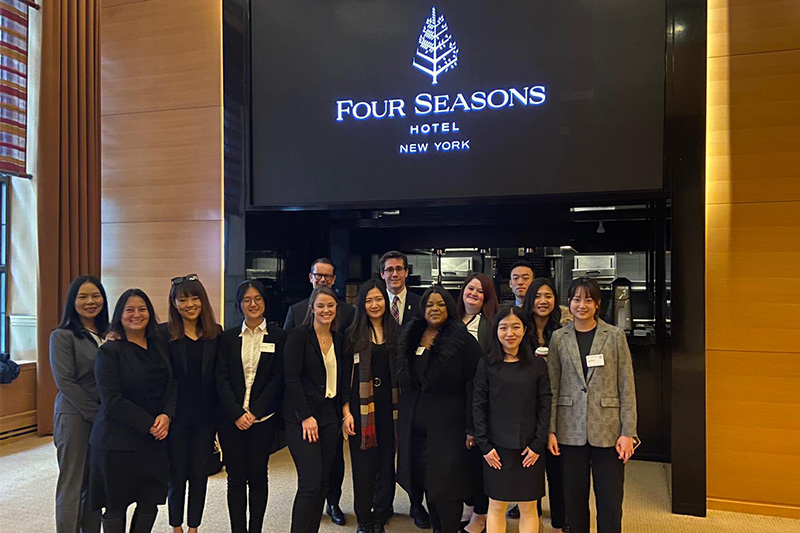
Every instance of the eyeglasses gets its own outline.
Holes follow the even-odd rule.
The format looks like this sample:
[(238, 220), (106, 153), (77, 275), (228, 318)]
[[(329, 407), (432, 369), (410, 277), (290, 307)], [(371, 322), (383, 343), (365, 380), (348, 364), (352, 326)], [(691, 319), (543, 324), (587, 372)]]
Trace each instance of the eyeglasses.
[(406, 267), (402, 266), (398, 266), (396, 267), (387, 267), (382, 270), (382, 271), (390, 274), (390, 275), (395, 273), (402, 274), (406, 269)]
[(314, 277), (315, 281), (320, 281), (324, 280), (329, 282), (332, 281), (335, 276), (334, 274), (322, 274), (311, 272), (311, 275)]
[(199, 281), (198, 274), (194, 273), (193, 274), (189, 274), (185, 276), (175, 277), (171, 279), (171, 285), (178, 285), (188, 281)]

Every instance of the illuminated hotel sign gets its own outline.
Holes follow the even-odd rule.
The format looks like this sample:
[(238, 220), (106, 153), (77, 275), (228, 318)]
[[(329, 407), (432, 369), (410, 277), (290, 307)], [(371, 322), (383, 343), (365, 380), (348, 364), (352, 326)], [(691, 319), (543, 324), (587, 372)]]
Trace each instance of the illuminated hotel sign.
[[(475, 91), (438, 94), (423, 92), (416, 94), (412, 103), (401, 97), (363, 101), (350, 99), (336, 100), (335, 105), (336, 122), (406, 119), (410, 116), (422, 119), (408, 126), (409, 142), (401, 142), (396, 149), (401, 154), (416, 154), (464, 152), (472, 149), (470, 141), (461, 130), (457, 121), (460, 114), (514, 108), (518, 109), (540, 106), (546, 102), (546, 86), (532, 84), (519, 87), (479, 88)], [(431, 78), (431, 85), (439, 85), (439, 77), (455, 69), (459, 62), (459, 49), (444, 16), (434, 7), (425, 22), (418, 40), (418, 47), (411, 66)]]

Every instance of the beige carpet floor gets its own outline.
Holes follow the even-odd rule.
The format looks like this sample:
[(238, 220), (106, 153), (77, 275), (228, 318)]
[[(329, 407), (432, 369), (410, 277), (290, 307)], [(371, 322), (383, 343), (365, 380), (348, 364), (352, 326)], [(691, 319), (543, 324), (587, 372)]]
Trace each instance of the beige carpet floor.
[[(626, 495), (624, 505), (624, 530), (631, 533), (690, 532), (751, 533), (760, 532), (800, 532), (800, 521), (710, 510), (708, 518), (696, 518), (670, 514), (669, 465), (633, 461), (626, 470)], [(41, 533), (54, 531), (54, 495), (57, 470), (54, 447), (51, 438), (26, 437), (13, 442), (0, 444), (0, 533)], [(271, 457), (270, 466), (270, 494), (264, 530), (270, 533), (283, 533), (289, 531), (291, 509), (296, 483), (294, 467), (287, 449)], [(208, 533), (229, 531), (225, 494), (225, 472), (210, 478), (204, 521), (200, 531)], [(398, 489), (395, 505), (396, 514), (387, 528), (390, 533), (420, 533), (408, 516), (408, 499), (402, 490)], [(347, 514), (348, 524), (343, 527), (333, 525), (326, 515), (323, 519), (320, 532), (337, 533), (356, 530), (352, 507), (352, 485), (348, 470), (341, 505)], [(171, 533), (166, 516), (166, 507), (161, 507), (154, 532)], [(548, 503), (545, 498), (543, 523), (547, 533), (555, 531), (549, 528)], [(510, 520), (508, 533), (517, 532), (516, 521)]]

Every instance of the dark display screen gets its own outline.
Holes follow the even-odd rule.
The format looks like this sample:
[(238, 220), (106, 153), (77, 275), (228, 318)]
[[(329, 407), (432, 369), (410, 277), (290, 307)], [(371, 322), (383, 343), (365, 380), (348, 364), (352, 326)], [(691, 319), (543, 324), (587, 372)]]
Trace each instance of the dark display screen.
[(252, 205), (270, 207), (376, 204), (418, 200), (476, 198), (590, 192), (659, 190), (663, 188), (662, 163), (664, 95), (665, 6), (663, 1), (511, 0), (453, 0), (436, 2), (411, 0), (260, 0), (252, 2)]

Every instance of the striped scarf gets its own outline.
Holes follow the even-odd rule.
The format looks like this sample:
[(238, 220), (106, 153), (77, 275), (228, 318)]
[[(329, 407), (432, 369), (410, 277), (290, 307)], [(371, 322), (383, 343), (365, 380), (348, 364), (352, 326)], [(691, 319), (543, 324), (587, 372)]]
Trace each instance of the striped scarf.
[[(371, 342), (360, 355), (359, 362), (359, 393), (360, 405), (361, 449), (365, 450), (377, 447), (377, 436), (375, 414), (374, 387), (371, 365)], [(389, 352), (389, 359), (392, 393), (392, 415), (394, 426), (395, 443), (397, 440), (397, 429), (399, 390), (396, 379), (395, 361)]]

